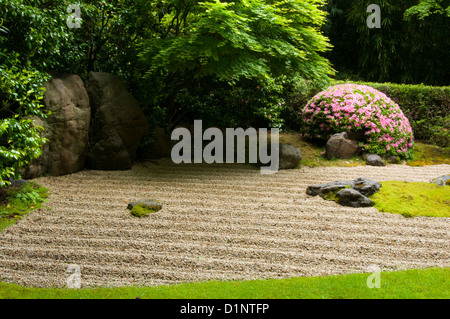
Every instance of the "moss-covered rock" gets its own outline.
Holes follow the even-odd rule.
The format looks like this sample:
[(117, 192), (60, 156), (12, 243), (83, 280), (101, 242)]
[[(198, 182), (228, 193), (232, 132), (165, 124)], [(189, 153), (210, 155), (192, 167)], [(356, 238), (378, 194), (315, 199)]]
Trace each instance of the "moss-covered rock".
[(377, 192), (381, 188), (381, 183), (369, 179), (364, 177), (360, 177), (352, 181), (338, 181), (325, 184), (309, 186), (306, 191), (307, 195), (315, 196), (319, 195), (326, 200), (334, 201), (344, 206), (357, 207), (365, 207), (372, 206), (373, 202), (368, 197)]
[(143, 217), (149, 214), (151, 214), (161, 210), (162, 206), (162, 204), (157, 200), (151, 199), (147, 199), (139, 202), (133, 202), (129, 203), (127, 209), (131, 210), (131, 214), (137, 217)]
[(139, 217), (143, 217), (149, 214), (155, 213), (155, 210), (152, 209), (142, 204), (137, 204), (139, 205), (135, 205), (134, 208), (131, 209), (131, 214), (134, 216)]
[(450, 174), (445, 175), (434, 179), (430, 182), (436, 184), (440, 186), (446, 186), (450, 185)]

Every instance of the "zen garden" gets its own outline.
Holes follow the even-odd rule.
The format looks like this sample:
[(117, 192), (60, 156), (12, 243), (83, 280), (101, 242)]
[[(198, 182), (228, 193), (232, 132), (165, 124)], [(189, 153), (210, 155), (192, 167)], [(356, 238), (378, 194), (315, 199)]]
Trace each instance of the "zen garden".
[[(450, 6), (447, 0), (108, 0), (0, 0), (0, 299), (449, 299), (450, 291)], [(228, 304), (221, 312), (270, 314), (269, 304), (255, 304), (255, 308)], [(186, 304), (174, 313), (211, 315), (214, 310)]]

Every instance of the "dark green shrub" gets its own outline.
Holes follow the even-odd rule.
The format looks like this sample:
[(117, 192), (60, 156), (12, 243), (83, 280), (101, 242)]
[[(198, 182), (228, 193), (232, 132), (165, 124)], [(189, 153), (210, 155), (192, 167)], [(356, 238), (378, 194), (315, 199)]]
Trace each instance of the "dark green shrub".
[(284, 85), (284, 98), (287, 106), (283, 110), (281, 116), (284, 121), (284, 128), (288, 130), (297, 131), (301, 131), (305, 124), (300, 110), (305, 106), (312, 97), (321, 91), (327, 88), (330, 83), (316, 83), (303, 79), (294, 79)]
[(7, 184), (10, 177), (19, 178), (18, 170), (32, 160), (40, 156), (42, 144), (46, 142), (46, 139), (42, 138), (40, 134), (42, 127), (36, 126), (30, 116), (47, 116), (41, 112), (41, 106), (40, 102), (43, 97), (44, 90), (43, 86), (46, 76), (40, 72), (31, 68), (25, 68), (15, 65), (8, 66), (7, 63), (3, 63), (0, 69), (0, 189)]
[(45, 81), (49, 78), (47, 70), (57, 67), (66, 58), (63, 58), (64, 52), (73, 52), (67, 47), (70, 37), (64, 18), (68, 15), (62, 2), (58, 2), (59, 7), (49, 3), (48, 7), (39, 1), (0, 0), (0, 188), (8, 184), (10, 177), (19, 178), (19, 169), (40, 155), (42, 145), (46, 140), (42, 138), (40, 132), (42, 128), (34, 124), (33, 118), (46, 116), (41, 111), (41, 101), (43, 97)]
[(276, 127), (281, 128), (284, 121), (281, 117), (281, 112), (286, 106), (283, 96), (283, 82), (279, 79), (268, 84), (260, 84), (256, 81), (248, 80), (244, 80), (232, 85), (222, 81), (215, 81), (211, 79), (206, 83), (202, 83), (189, 89), (182, 90), (178, 96), (177, 103), (179, 110), (183, 110), (185, 124), (192, 124), (194, 119), (202, 119), (204, 127)]
[[(448, 54), (450, 50), (450, 41), (448, 41), (449, 27), (450, 2), (446, 0), (385, 0), (381, 1), (363, 0), (354, 1), (342, 0), (328, 0), (325, 8), (329, 14), (324, 30), (333, 46), (333, 50), (326, 55), (339, 72), (338, 79), (380, 82), (389, 82), (414, 84), (423, 83), (430, 85), (449, 85), (450, 65), (448, 61)], [(381, 28), (368, 28), (366, 22), (368, 16), (367, 7), (371, 4), (378, 4), (381, 9)]]

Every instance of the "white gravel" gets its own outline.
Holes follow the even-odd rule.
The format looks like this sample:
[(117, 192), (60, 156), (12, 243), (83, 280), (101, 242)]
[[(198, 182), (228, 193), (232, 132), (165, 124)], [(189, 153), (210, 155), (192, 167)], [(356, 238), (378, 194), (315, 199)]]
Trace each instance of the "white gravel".
[[(136, 164), (131, 171), (84, 171), (67, 176), (38, 178), (37, 182), (49, 188), (51, 193), (48, 209), (41, 209), (29, 214), (17, 224), (0, 233), (0, 281), (35, 287), (66, 287), (68, 264), (81, 266), (81, 287), (145, 285), (154, 285), (211, 280), (245, 280), (267, 278), (285, 278), (297, 276), (316, 276), (368, 272), (368, 266), (374, 264), (385, 270), (403, 270), (407, 268), (450, 267), (450, 218), (433, 218), (427, 217), (405, 218), (400, 215), (379, 212), (374, 208), (347, 208), (317, 197), (308, 197), (305, 192), (307, 186), (315, 184), (364, 176), (375, 180), (428, 181), (450, 172), (450, 164), (415, 168), (402, 165), (390, 165), (386, 167), (318, 168), (279, 171), (276, 175), (261, 175), (259, 169), (243, 165), (198, 164), (176, 165), (167, 160), (160, 161)], [(163, 203), (163, 210), (144, 218), (136, 218), (127, 211), (127, 202), (153, 197)]]

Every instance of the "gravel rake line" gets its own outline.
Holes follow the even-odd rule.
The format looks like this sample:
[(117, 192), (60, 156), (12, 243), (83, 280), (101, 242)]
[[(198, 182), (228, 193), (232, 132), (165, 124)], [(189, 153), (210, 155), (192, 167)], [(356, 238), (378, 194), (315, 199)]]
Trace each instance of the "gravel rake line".
[[(154, 285), (211, 280), (243, 280), (331, 275), (366, 272), (369, 265), (376, 264), (385, 271), (450, 266), (450, 218), (405, 218), (399, 215), (382, 213), (373, 208), (360, 209), (341, 207), (335, 203), (307, 196), (305, 192), (308, 185), (319, 184), (336, 180), (353, 179), (362, 176), (379, 180), (429, 181), (433, 178), (448, 173), (450, 165), (414, 168), (401, 165), (391, 165), (384, 167), (327, 167), (280, 171), (274, 175), (261, 175), (259, 168), (242, 165), (176, 165), (162, 159), (156, 163), (139, 163), (129, 171), (85, 171), (60, 177), (45, 177), (36, 180), (42, 185), (50, 188), (49, 209), (42, 208), (29, 214), (15, 225), (0, 233), (0, 280), (35, 287), (66, 287), (68, 262), (80, 264), (83, 287)], [(126, 208), (127, 200), (146, 198), (158, 198), (163, 204), (163, 210), (145, 218), (135, 219)]]
[[(150, 250), (152, 258), (166, 258), (166, 253), (170, 251), (170, 259), (183, 258), (187, 255), (217, 258), (226, 255), (243, 260), (259, 258), (263, 264), (268, 260), (282, 260), (308, 256), (311, 260), (324, 254), (314, 252), (322, 249), (345, 258), (358, 255), (395, 257), (396, 258), (420, 259), (425, 257), (437, 260), (441, 260), (450, 265), (450, 255), (448, 251), (443, 251), (436, 248), (420, 247), (411, 252), (411, 247), (393, 248), (374, 243), (348, 243), (344, 242), (338, 247), (335, 242), (321, 240), (294, 242), (283, 241), (280, 247), (274, 246), (275, 242), (269, 243), (265, 242), (262, 249), (256, 242), (251, 245), (247, 240), (245, 247), (228, 247), (218, 243), (214, 244), (208, 243), (173, 244), (161, 243), (157, 245), (151, 242), (140, 243), (142, 242), (128, 240), (124, 242), (120, 241), (113, 242), (103, 239), (83, 239), (85, 240), (67, 238), (66, 241), (53, 241), (51, 245), (47, 245), (47, 251), (54, 253), (59, 250), (76, 252), (83, 251), (88, 255), (96, 253), (95, 249), (99, 247), (103, 249), (117, 250), (140, 256)], [(25, 241), (21, 245), (17, 245), (13, 248), (4, 248), (0, 247), (0, 251), (6, 256), (18, 255), (23, 256), (29, 255), (33, 257), (42, 253), (40, 244), (32, 241)]]
[[(276, 213), (269, 209), (249, 212), (245, 210), (233, 210), (209, 207), (207, 209), (178, 207), (174, 211), (168, 210), (163, 214), (153, 215), (151, 220), (147, 222), (129, 216), (129, 211), (123, 208), (124, 204), (118, 205), (119, 211), (109, 211), (110, 216), (114, 216), (113, 220), (104, 220), (100, 221), (96, 218), (104, 215), (104, 209), (90, 209), (89, 218), (83, 216), (85, 209), (77, 207), (64, 207), (65, 211), (72, 214), (62, 216), (54, 210), (36, 217), (30, 217), (30, 223), (47, 222), (55, 223), (72, 221), (85, 224), (87, 219), (94, 223), (100, 223), (104, 225), (123, 226), (124, 223), (136, 227), (142, 226), (144, 227), (153, 226), (155, 222), (167, 220), (171, 222), (175, 219), (179, 221), (187, 221), (206, 222), (210, 224), (237, 221), (249, 225), (272, 224), (269, 226), (287, 226), (298, 227), (306, 223), (319, 221), (323, 223), (333, 222), (335, 224), (341, 224), (340, 227), (350, 223), (350, 227), (359, 227), (358, 225), (369, 225), (373, 227), (382, 226), (389, 231), (394, 231), (399, 227), (408, 231), (420, 230), (420, 232), (427, 231), (434, 233), (441, 231), (443, 236), (447, 234), (450, 218), (440, 218), (443, 224), (438, 226), (432, 218), (419, 216), (413, 219), (406, 219), (400, 215), (386, 213), (380, 214), (375, 208), (344, 208), (332, 203), (328, 206), (317, 208), (317, 205), (307, 205), (303, 202), (299, 211), (291, 208), (299, 208), (285, 205), (286, 211)], [(312, 215), (308, 209), (316, 209), (316, 214)], [(249, 216), (257, 217), (257, 221), (248, 219)]]
[[(273, 237), (278, 238), (281, 234), (283, 239), (290, 237), (297, 239), (306, 237), (315, 238), (326, 236), (333, 240), (337, 238), (344, 240), (348, 238), (356, 239), (359, 241), (383, 239), (387, 234), (392, 243), (407, 245), (411, 241), (417, 246), (417, 241), (428, 245), (449, 243), (448, 227), (442, 226), (431, 229), (431, 225), (407, 224), (407, 220), (403, 217), (395, 223), (379, 225), (373, 225), (377, 223), (377, 219), (360, 220), (358, 224), (350, 218), (324, 217), (313, 217), (309, 219), (292, 219), (291, 223), (286, 217), (283, 221), (272, 219), (267, 220), (261, 219), (255, 221), (250, 219), (246, 215), (240, 217), (216, 216), (209, 219), (207, 215), (203, 218), (176, 215), (168, 217), (162, 213), (155, 218), (144, 223), (132, 217), (116, 218), (111, 221), (105, 221), (101, 219), (102, 215), (89, 215), (90, 218), (73, 216), (63, 218), (59, 217), (50, 219), (46, 216), (39, 219), (39, 225), (31, 219), (27, 228), (17, 227), (14, 232), (22, 235), (35, 233), (40, 234), (56, 234), (60, 230), (64, 230), (64, 235), (73, 232), (83, 235), (109, 237), (121, 236), (130, 237), (137, 235), (142, 239), (151, 234), (153, 238), (159, 235), (178, 234), (178, 236), (201, 235), (209, 236), (211, 232), (232, 235), (256, 233), (265, 237)], [(174, 232), (173, 229), (184, 229), (181, 233)], [(83, 234), (77, 231), (83, 228)], [(99, 229), (103, 229), (101, 233), (97, 233)], [(426, 217), (425, 221), (433, 220)], [(68, 223), (71, 228), (65, 227)], [(353, 232), (357, 234), (346, 235)], [(47, 222), (43, 224), (42, 219)]]
[[(133, 228), (126, 228), (118, 230), (114, 228), (108, 228), (67, 226), (63, 227), (50, 225), (43, 227), (33, 225), (24, 229), (17, 229), (17, 233), (8, 233), (15, 236), (23, 237), (30, 234), (35, 234), (44, 235), (51, 237), (77, 236), (81, 238), (119, 238), (122, 240), (127, 240), (135, 238), (142, 240), (162, 240), (169, 241), (173, 240), (190, 241), (195, 240), (224, 242), (228, 240), (241, 243), (248, 243), (259, 242), (263, 244), (267, 244), (273, 241), (283, 242), (287, 239), (294, 241), (309, 239), (327, 240), (332, 242), (338, 240), (342, 242), (347, 241), (355, 241), (364, 243), (377, 241), (386, 242), (386, 239), (391, 244), (402, 245), (409, 244), (417, 248), (419, 244), (423, 244), (430, 248), (435, 246), (448, 248), (449, 244), (448, 235), (442, 238), (440, 232), (438, 237), (406, 235), (401, 233), (394, 236), (391, 234), (388, 239), (384, 238), (391, 232), (376, 233), (368, 232), (364, 233), (358, 232), (353, 234), (348, 231), (336, 231), (329, 228), (309, 229), (301, 229), (298, 231), (284, 232), (271, 231), (271, 233), (265, 233), (260, 229), (254, 228), (252, 232), (247, 232), (237, 229), (239, 226), (224, 228), (229, 231), (221, 232), (217, 229), (211, 228), (177, 229), (173, 230), (163, 229), (141, 230)], [(178, 225), (183, 228), (183, 222)], [(279, 237), (280, 234), (285, 236)], [(289, 238), (286, 234), (290, 234)]]
[[(287, 211), (275, 212), (268, 206), (264, 211), (262, 207), (256, 207), (261, 210), (250, 212), (244, 209), (235, 210), (209, 207), (201, 209), (193, 209), (180, 207), (174, 208), (165, 208), (164, 213), (148, 216), (145, 221), (131, 217), (129, 211), (124, 209), (109, 214), (114, 217), (114, 221), (98, 221), (97, 217), (103, 216), (103, 212), (99, 210), (90, 210), (90, 216), (94, 217), (92, 223), (102, 223), (102, 225), (109, 225), (128, 224), (137, 227), (147, 227), (158, 226), (163, 222), (191, 222), (206, 223), (210, 225), (227, 222), (231, 224), (236, 221), (240, 224), (262, 226), (260, 225), (290, 227), (292, 228), (319, 221), (324, 224), (332, 222), (333, 224), (345, 227), (359, 227), (364, 225), (372, 227), (383, 226), (391, 231), (395, 231), (400, 226), (403, 230), (413, 232), (417, 230), (421, 232), (428, 231), (435, 233), (440, 232), (445, 235), (450, 222), (450, 218), (441, 218), (442, 224), (437, 226), (431, 217), (417, 217), (409, 221), (400, 215), (385, 213), (381, 214), (374, 208), (357, 209), (353, 208), (336, 210), (336, 204), (316, 209), (316, 215), (311, 215), (309, 209), (315, 209), (315, 205), (302, 205), (300, 210), (296, 207), (280, 205), (276, 207), (283, 207)], [(66, 212), (71, 211), (70, 215), (66, 214), (63, 219), (70, 219), (75, 222), (82, 220), (85, 224), (88, 219), (79, 215), (80, 211), (76, 208), (66, 208)], [(47, 215), (42, 218), (49, 218), (49, 221), (57, 223), (62, 220), (61, 216), (55, 215)], [(255, 218), (249, 220), (249, 216)]]
[[(417, 253), (443, 253), (448, 256), (450, 252), (450, 249), (442, 250), (443, 247), (450, 247), (448, 239), (438, 239), (426, 237), (419, 240), (411, 236), (409, 239), (400, 237), (390, 238), (388, 242), (383, 241), (384, 236), (376, 237), (366, 235), (359, 238), (356, 243), (346, 239), (355, 239), (349, 236), (337, 238), (332, 236), (328, 239), (320, 238), (316, 237), (309, 240), (302, 238), (300, 242), (298, 239), (290, 240), (275, 237), (271, 238), (258, 239), (253, 241), (246, 239), (246, 245), (244, 249), (262, 249), (261, 246), (266, 248), (301, 249), (311, 250), (322, 247), (349, 249), (379, 249), (382, 251), (388, 248), (395, 251), (410, 251), (411, 247), (415, 249)], [(121, 250), (132, 249), (138, 250), (143, 249), (151, 249), (156, 252), (159, 249), (164, 248), (169, 251), (173, 251), (172, 247), (182, 251), (189, 251), (194, 248), (197, 249), (222, 249), (223, 243), (218, 242), (214, 244), (210, 242), (211, 238), (206, 236), (198, 241), (191, 241), (184, 243), (174, 243), (170, 241), (170, 236), (166, 239), (159, 237), (157, 242), (148, 240), (122, 239), (117, 239), (116, 237), (102, 238), (95, 237), (83, 238), (75, 236), (66, 235), (65, 241), (64, 239), (39, 235), (28, 235), (22, 239), (22, 245), (34, 244), (39, 245), (45, 242), (49, 246), (56, 245), (62, 247), (66, 246), (70, 247), (79, 245), (85, 247), (90, 247), (94, 248), (103, 242), (107, 241), (106, 247), (116, 247)], [(4, 242), (14, 243), (15, 236), (4, 236)], [(341, 240), (341, 245), (336, 247), (336, 239)], [(386, 247), (390, 245), (398, 245), (399, 243), (403, 247)], [(418, 243), (424, 246), (425, 247), (418, 247)], [(17, 244), (13, 247), (22, 247)], [(232, 250), (240, 249), (238, 246)]]
[[(355, 167), (337, 168), (330, 172), (329, 168), (305, 168), (293, 171), (280, 171), (275, 175), (261, 175), (258, 170), (247, 169), (238, 174), (243, 180), (238, 179), (234, 176), (230, 176), (230, 172), (218, 170), (213, 171), (221, 174), (211, 176), (211, 171), (200, 169), (195, 165), (187, 166), (183, 169), (177, 170), (171, 169), (161, 170), (161, 166), (155, 166), (156, 172), (150, 171), (143, 171), (146, 173), (144, 177), (133, 170), (124, 172), (109, 171), (105, 176), (91, 175), (84, 175), (88, 172), (96, 172), (94, 171), (85, 171), (67, 176), (79, 179), (83, 183), (91, 183), (95, 184), (102, 180), (106, 181), (105, 185), (109, 187), (115, 185), (119, 185), (124, 182), (149, 182), (156, 183), (161, 182), (185, 184), (201, 184), (205, 182), (212, 184), (217, 184), (217, 182), (226, 182), (230, 184), (238, 184), (249, 186), (269, 179), (272, 184), (278, 184), (282, 185), (290, 180), (294, 183), (303, 182), (305, 186), (311, 182), (316, 183), (325, 183), (333, 180), (352, 179), (362, 176), (377, 179), (381, 181), (388, 180), (423, 181), (429, 182), (434, 175), (445, 174), (450, 170), (450, 165), (438, 165), (423, 167), (412, 167), (401, 165), (395, 165), (384, 167), (359, 166)], [(199, 172), (203, 172), (205, 180), (199, 182), (194, 178), (199, 176)], [(56, 180), (53, 176), (42, 181)], [(190, 170), (194, 170), (196, 174), (190, 175)], [(89, 182), (82, 179), (89, 177)], [(66, 180), (70, 183), (70, 179), (66, 176)], [(276, 179), (271, 177), (276, 175)], [(254, 178), (249, 181), (249, 177)], [(182, 179), (184, 182), (177, 181)]]

